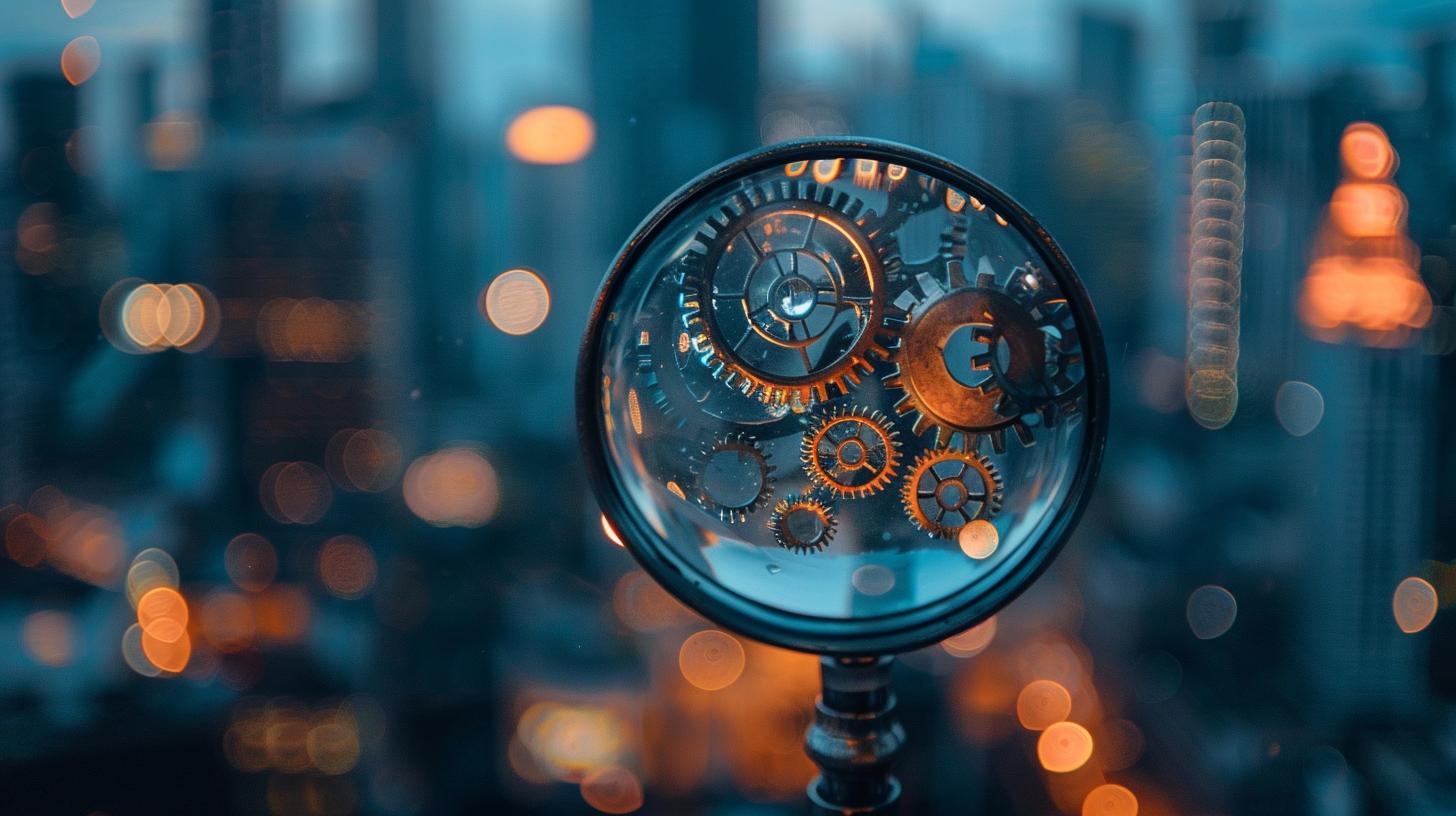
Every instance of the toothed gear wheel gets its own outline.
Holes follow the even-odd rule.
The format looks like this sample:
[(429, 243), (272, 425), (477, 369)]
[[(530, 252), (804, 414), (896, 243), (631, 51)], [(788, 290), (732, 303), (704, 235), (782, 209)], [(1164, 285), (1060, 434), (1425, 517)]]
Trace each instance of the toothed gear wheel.
[(884, 412), (840, 406), (813, 419), (803, 437), (801, 444), (801, 457), (806, 473), (815, 484), (840, 498), (853, 499), (872, 495), (884, 489), (894, 479), (900, 458), (899, 432)]
[(769, 526), (777, 543), (783, 548), (806, 554), (823, 550), (833, 538), (837, 525), (837, 520), (832, 511), (824, 502), (813, 496), (794, 494), (777, 501), (769, 520)]
[(1022, 405), (1038, 405), (1046, 425), (1053, 426), (1063, 419), (1076, 415), (1077, 395), (1083, 387), (1082, 372), (1083, 357), (1075, 319), (1066, 298), (1047, 285), (1039, 267), (1030, 261), (1013, 270), (1006, 287), (1007, 293), (1022, 305), (1043, 332), (1046, 347), (1045, 364), (1041, 372), (1026, 372), (1034, 375), (1022, 382), (993, 362), (991, 372), (1005, 394)]
[[(995, 286), (995, 277), (984, 258), (975, 285), (946, 291), (935, 278), (923, 274), (918, 282), (926, 299), (909, 303), (910, 317), (897, 347), (894, 371), (884, 379), (887, 386), (905, 392), (893, 408), (898, 415), (910, 415), (914, 435), (932, 431), (935, 447), (949, 447), (958, 440), (965, 450), (979, 450), (982, 438), (988, 438), (997, 453), (1006, 451), (1005, 431), (1012, 430), (1023, 446), (1034, 445), (1035, 437), (1023, 417), (1030, 409), (1002, 389), (997, 378), (988, 373), (997, 357), (1004, 354), (1003, 374), (1012, 381), (1025, 382), (1039, 376), (1046, 362), (1046, 338), (1033, 317), (1019, 302)], [(957, 376), (945, 355), (952, 336), (969, 326), (972, 339), (987, 349), (958, 364), (972, 373), (987, 372), (978, 384), (970, 385)], [(952, 287), (959, 282), (952, 276)]]
[(695, 498), (699, 505), (726, 523), (743, 523), (748, 516), (767, 505), (773, 494), (775, 468), (768, 460), (761, 443), (742, 433), (732, 433), (719, 436), (703, 446), (692, 469), (696, 481)]
[(933, 537), (952, 538), (973, 519), (991, 519), (1001, 510), (1004, 488), (1002, 476), (989, 459), (980, 453), (951, 449), (929, 450), (918, 458), (906, 478), (902, 493), (902, 503), (906, 514), (913, 524)]
[(886, 274), (899, 263), (893, 239), (861, 218), (862, 203), (844, 193), (800, 179), (787, 179), (741, 190), (701, 227), (693, 248), (683, 258), (682, 315), (694, 351), (709, 371), (726, 385), (770, 405), (787, 405), (800, 410), (848, 389), (872, 371), (874, 361), (888, 356), (887, 344), (894, 325), (887, 321)]

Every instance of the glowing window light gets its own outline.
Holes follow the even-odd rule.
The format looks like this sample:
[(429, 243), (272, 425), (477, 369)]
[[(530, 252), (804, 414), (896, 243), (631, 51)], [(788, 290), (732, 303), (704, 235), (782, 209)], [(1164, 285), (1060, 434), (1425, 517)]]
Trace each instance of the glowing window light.
[(42, 610), (26, 615), (21, 626), (21, 642), (27, 654), (39, 664), (52, 667), (62, 667), (71, 663), (75, 653), (74, 630), (71, 615), (61, 610)]
[(1184, 398), (1191, 417), (1203, 427), (1214, 430), (1230, 423), (1237, 409), (1239, 396), (1237, 363), (1239, 355), (1241, 268), (1244, 222), (1244, 114), (1237, 104), (1211, 101), (1200, 106), (1194, 113), (1193, 205), (1190, 223), (1187, 330)]
[(1070, 715), (1072, 708), (1072, 697), (1064, 686), (1052, 680), (1036, 680), (1026, 685), (1018, 695), (1016, 703), (1017, 718), (1023, 728), (1033, 731), (1043, 731), (1055, 724), (1064, 721)]
[(84, 15), (91, 10), (94, 5), (96, 0), (61, 0), (61, 4), (64, 11), (70, 18), (75, 19)]
[(1069, 773), (1082, 767), (1091, 757), (1094, 745), (1092, 736), (1083, 726), (1069, 721), (1062, 721), (1051, 725), (1042, 732), (1037, 742), (1037, 754), (1039, 760), (1045, 770), (1056, 773)]
[(1439, 605), (1437, 592), (1432, 584), (1423, 578), (1412, 576), (1404, 579), (1399, 583), (1394, 593), (1392, 603), (1393, 612), (1397, 625), (1403, 633), (1414, 634), (1425, 630), (1434, 619)]
[(974, 519), (961, 528), (957, 536), (959, 546), (962, 552), (968, 557), (978, 560), (983, 560), (990, 557), (996, 550), (999, 544), (999, 533), (993, 523), (984, 519)]
[(74, 86), (82, 84), (91, 78), (99, 68), (101, 59), (101, 49), (95, 37), (88, 35), (83, 35), (72, 40), (63, 49), (60, 62), (62, 74), (69, 83)]
[(608, 814), (627, 814), (639, 810), (644, 803), (642, 783), (633, 772), (620, 766), (613, 765), (595, 769), (587, 773), (580, 783), (580, 792), (585, 802), (597, 811)]
[(1186, 618), (1191, 631), (1199, 640), (1208, 640), (1218, 638), (1227, 632), (1233, 625), (1237, 616), (1237, 602), (1233, 594), (1223, 587), (1214, 585), (1206, 585), (1196, 589), (1189, 595), (1186, 606)]
[(719, 691), (733, 684), (743, 673), (746, 663), (746, 656), (742, 644), (733, 636), (723, 631), (710, 629), (697, 632), (686, 639), (679, 650), (679, 666), (683, 676), (694, 687), (706, 691)]
[(998, 626), (997, 618), (993, 616), (985, 621), (963, 632), (941, 641), (940, 646), (947, 653), (954, 657), (961, 658), (973, 657), (988, 648), (995, 638)]
[(549, 290), (541, 276), (529, 269), (518, 268), (504, 271), (494, 279), (483, 292), (480, 299), (480, 311), (492, 324), (505, 333), (518, 336), (531, 333), (541, 326), (550, 311), (551, 300)]
[(1081, 810), (1082, 816), (1138, 816), (1138, 800), (1131, 790), (1120, 785), (1108, 783), (1098, 786), (1088, 793), (1083, 802)]
[(590, 153), (595, 141), (595, 125), (591, 117), (582, 110), (569, 106), (551, 105), (530, 109), (517, 116), (508, 126), (505, 137), (507, 147), (514, 156), (522, 161), (533, 164), (558, 165), (576, 163)]

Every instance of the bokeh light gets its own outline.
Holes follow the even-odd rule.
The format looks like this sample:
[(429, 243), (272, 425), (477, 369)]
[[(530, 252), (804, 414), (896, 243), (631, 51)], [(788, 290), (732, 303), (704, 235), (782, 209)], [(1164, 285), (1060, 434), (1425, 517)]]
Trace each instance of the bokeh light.
[(240, 588), (250, 592), (261, 592), (269, 586), (276, 576), (278, 567), (277, 554), (272, 544), (264, 537), (255, 533), (243, 533), (231, 539), (224, 551), (224, 565), (229, 578)]
[(521, 268), (507, 270), (495, 277), (482, 293), (480, 299), (480, 312), (497, 328), (510, 335), (526, 335), (538, 329), (549, 314), (551, 302), (549, 290), (541, 276), (532, 270)]
[(999, 533), (994, 524), (987, 519), (973, 519), (962, 527), (957, 537), (961, 551), (967, 556), (974, 559), (981, 560), (988, 558), (995, 552), (999, 544)]
[(1083, 802), (1081, 812), (1082, 816), (1136, 816), (1138, 812), (1138, 800), (1131, 790), (1120, 785), (1110, 783), (1101, 785), (1089, 792)]
[(198, 284), (153, 284), (129, 277), (113, 285), (101, 302), (100, 325), (103, 334), (116, 349), (133, 354), (151, 353), (173, 348), (188, 352), (202, 351), (212, 343), (220, 329), (220, 309), (210, 290)]
[(1042, 731), (1059, 722), (1063, 721), (1070, 715), (1072, 708), (1072, 699), (1070, 693), (1061, 684), (1051, 680), (1036, 680), (1026, 685), (1018, 695), (1016, 703), (1016, 714), (1021, 725), (1028, 730)]
[(163, 642), (170, 643), (175, 642), (185, 635), (189, 616), (188, 606), (181, 593), (171, 587), (163, 586), (151, 590), (140, 598), (136, 608), (137, 620), (144, 632)]
[(92, 78), (99, 68), (101, 60), (101, 51), (99, 43), (94, 36), (84, 35), (71, 40), (62, 51), (60, 63), (62, 74), (71, 85), (79, 85)]
[(325, 457), (325, 466), (335, 483), (345, 490), (374, 493), (383, 491), (393, 484), (398, 477), (402, 466), (402, 449), (397, 439), (390, 433), (374, 428), (359, 429), (345, 428), (335, 433), (328, 442)]
[(142, 597), (152, 590), (162, 587), (177, 589), (179, 585), (180, 574), (174, 559), (166, 552), (157, 548), (147, 548), (138, 553), (133, 559), (126, 575), (125, 590), (129, 604), (135, 609)]
[(90, 11), (95, 4), (96, 0), (61, 0), (62, 7), (66, 14), (73, 19), (78, 18)]
[(630, 769), (613, 765), (595, 769), (587, 773), (580, 783), (581, 797), (593, 808), (605, 814), (628, 814), (640, 809), (644, 803), (642, 783)]
[(509, 125), (505, 133), (506, 146), (517, 159), (532, 164), (558, 165), (575, 163), (586, 157), (594, 145), (596, 133), (595, 124), (588, 114), (577, 108), (560, 105), (550, 105), (530, 109), (517, 116)]
[(946, 653), (959, 658), (967, 658), (975, 656), (988, 648), (995, 638), (998, 626), (997, 619), (995, 616), (963, 632), (941, 641), (940, 646)]
[(579, 781), (592, 770), (619, 763), (625, 748), (624, 735), (628, 733), (628, 727), (619, 714), (610, 708), (592, 705), (568, 705), (552, 701), (532, 703), (521, 715), (517, 723), (517, 737), (526, 748), (537, 767), (555, 779)]
[(1037, 753), (1039, 761), (1046, 770), (1055, 773), (1069, 773), (1082, 767), (1090, 759), (1093, 752), (1093, 738), (1084, 726), (1068, 721), (1053, 723), (1042, 732), (1037, 742)]
[(72, 617), (69, 613), (59, 610), (42, 610), (31, 613), (24, 618), (21, 625), (21, 642), (26, 653), (39, 664), (52, 667), (62, 667), (70, 664), (75, 658), (75, 637)]
[(344, 599), (357, 599), (367, 594), (374, 584), (377, 574), (377, 564), (372, 550), (367, 543), (357, 537), (349, 535), (340, 535), (329, 539), (321, 548), (318, 559), (318, 573), (325, 587), (331, 594)]
[(1200, 640), (1214, 639), (1226, 633), (1233, 625), (1237, 616), (1237, 602), (1233, 594), (1223, 587), (1214, 585), (1206, 585), (1196, 589), (1189, 595), (1186, 606), (1186, 617), (1192, 633)]
[(1422, 631), (1428, 627), (1434, 619), (1439, 606), (1437, 593), (1434, 586), (1423, 578), (1412, 576), (1404, 579), (1399, 583), (1394, 593), (1392, 602), (1393, 612), (1396, 622), (1401, 631), (1407, 634), (1414, 634)]
[(329, 480), (322, 468), (310, 462), (296, 461), (275, 463), (265, 471), (260, 481), (260, 501), (265, 511), (278, 522), (285, 524), (312, 524), (321, 520), (332, 505), (333, 493)]
[(870, 596), (880, 596), (890, 591), (895, 585), (895, 573), (890, 569), (878, 564), (868, 564), (855, 569), (851, 576), (851, 584), (859, 593)]
[(679, 653), (679, 666), (683, 676), (692, 686), (705, 691), (719, 691), (733, 684), (743, 673), (746, 663), (745, 651), (741, 643), (733, 636), (720, 630), (712, 629), (698, 632), (688, 637), (681, 646)]
[(1324, 399), (1320, 391), (1311, 384), (1298, 381), (1289, 381), (1282, 384), (1276, 393), (1275, 408), (1276, 417), (1286, 432), (1296, 437), (1306, 436), (1319, 426), (1324, 414)]
[(457, 445), (415, 459), (407, 469), (403, 481), (403, 493), (406, 504), (417, 517), (435, 526), (479, 527), (488, 522), (496, 513), (500, 500), (498, 477), (493, 467), (478, 450)]

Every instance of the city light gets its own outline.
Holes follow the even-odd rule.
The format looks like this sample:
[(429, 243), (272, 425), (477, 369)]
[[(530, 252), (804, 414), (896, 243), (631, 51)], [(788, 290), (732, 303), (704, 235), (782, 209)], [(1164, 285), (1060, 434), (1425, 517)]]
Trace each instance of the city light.
[(517, 159), (531, 164), (560, 165), (578, 162), (589, 154), (595, 142), (595, 124), (588, 114), (577, 108), (559, 105), (551, 105), (530, 109), (517, 116), (507, 128), (505, 137), (507, 148)]
[(100, 324), (103, 334), (114, 347), (127, 353), (142, 354), (171, 349), (193, 352), (205, 349), (215, 338), (219, 329), (220, 315), (216, 300), (208, 289), (198, 284), (161, 284), (145, 283), (133, 278), (115, 284), (101, 301)]
[(62, 51), (60, 64), (63, 76), (72, 85), (79, 85), (92, 78), (99, 68), (101, 59), (101, 48), (95, 37), (88, 35), (84, 35), (71, 40)]
[(1046, 770), (1055, 773), (1069, 773), (1082, 767), (1090, 759), (1093, 752), (1093, 740), (1091, 734), (1081, 725), (1068, 721), (1061, 721), (1048, 726), (1041, 734), (1037, 742), (1037, 754), (1040, 762)]
[(733, 636), (720, 630), (711, 629), (698, 632), (686, 638), (679, 651), (679, 666), (683, 676), (692, 686), (705, 691), (719, 691), (733, 684), (743, 673), (746, 662), (745, 652), (741, 643)]
[(333, 502), (333, 491), (329, 480), (322, 468), (308, 461), (277, 462), (266, 470), (260, 479), (259, 496), (262, 507), (272, 518), (281, 523), (306, 525), (316, 523), (324, 517)]
[(481, 527), (494, 516), (500, 504), (499, 482), (495, 470), (482, 454), (472, 448), (456, 446), (443, 449), (416, 459), (408, 466), (403, 481), (403, 495), (408, 508), (421, 519), (436, 526)]
[(329, 539), (323, 546), (318, 556), (318, 570), (320, 578), (327, 590), (337, 597), (345, 599), (357, 599), (363, 597), (373, 587), (377, 573), (377, 566), (373, 551), (362, 539), (348, 535), (340, 535)]
[(540, 327), (549, 314), (551, 302), (549, 290), (540, 275), (530, 269), (518, 268), (503, 272), (491, 281), (480, 297), (480, 311), (490, 322), (503, 332), (512, 335), (526, 335)]
[(277, 554), (271, 543), (263, 536), (253, 533), (243, 533), (230, 540), (224, 552), (224, 565), (229, 578), (240, 588), (249, 592), (261, 592), (271, 585), (277, 573)]

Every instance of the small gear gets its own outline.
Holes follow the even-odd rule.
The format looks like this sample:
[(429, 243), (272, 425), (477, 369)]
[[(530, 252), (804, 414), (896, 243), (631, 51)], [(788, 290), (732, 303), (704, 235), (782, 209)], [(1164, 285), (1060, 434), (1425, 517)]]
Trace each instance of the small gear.
[(801, 456), (806, 473), (815, 484), (841, 498), (859, 498), (875, 494), (883, 489), (893, 480), (900, 458), (898, 432), (889, 417), (882, 412), (841, 406), (812, 420), (801, 441)]
[(1081, 368), (1083, 359), (1075, 318), (1065, 297), (1045, 283), (1041, 270), (1034, 263), (1028, 262), (1014, 269), (1006, 287), (1006, 293), (1023, 306), (1044, 334), (1046, 347), (1044, 368), (1025, 381), (1019, 381), (996, 364), (990, 368), (1007, 400), (1023, 405), (1038, 406), (1047, 425), (1054, 426), (1059, 419), (1076, 415), (1076, 395), (1082, 388)]
[(835, 534), (837, 521), (831, 509), (823, 502), (813, 496), (792, 494), (776, 502), (769, 520), (769, 526), (778, 544), (786, 549), (801, 553), (818, 552), (825, 548)]
[(915, 462), (905, 481), (902, 494), (904, 510), (913, 524), (934, 537), (953, 538), (969, 521), (994, 517), (1000, 510), (1003, 499), (1003, 479), (996, 468), (987, 457), (976, 452), (951, 449), (928, 450)]
[(696, 481), (695, 499), (701, 507), (727, 523), (742, 523), (749, 515), (767, 505), (773, 494), (775, 468), (768, 460), (761, 444), (742, 433), (730, 433), (718, 436), (703, 446), (692, 469)]
[(800, 410), (848, 389), (873, 370), (873, 361), (888, 357), (888, 336), (895, 326), (887, 319), (886, 273), (899, 264), (893, 235), (870, 224), (861, 202), (831, 188), (796, 178), (740, 190), (705, 224), (680, 262), (684, 273), (679, 309), (694, 352), (714, 377), (743, 394), (775, 406), (787, 405)]

